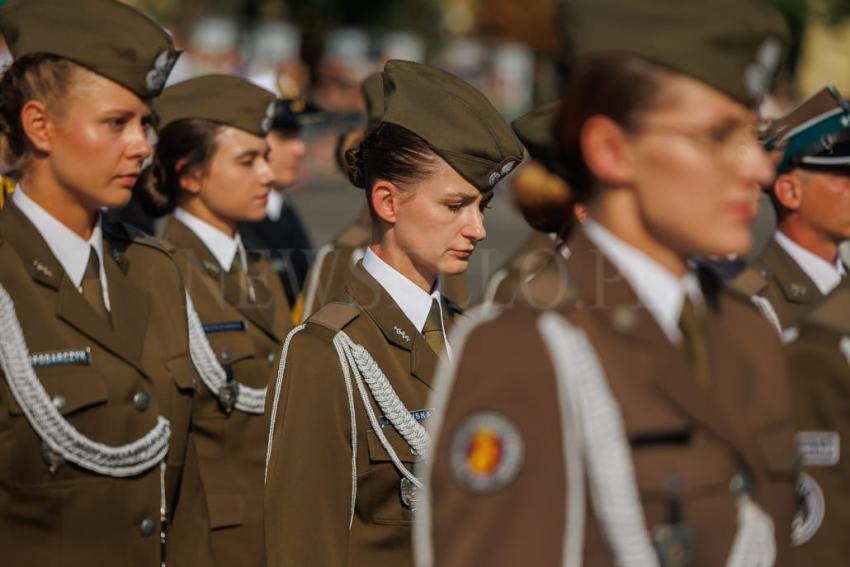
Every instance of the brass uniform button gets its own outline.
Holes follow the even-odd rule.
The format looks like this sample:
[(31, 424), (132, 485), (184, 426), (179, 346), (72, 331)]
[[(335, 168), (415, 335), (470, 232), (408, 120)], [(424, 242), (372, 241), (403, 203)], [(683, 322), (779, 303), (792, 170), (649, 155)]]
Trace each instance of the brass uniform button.
[(134, 395), (133, 399), (133, 403), (136, 409), (141, 412), (146, 410), (149, 406), (150, 398), (146, 392), (140, 391)]
[(52, 397), (52, 403), (57, 410), (61, 411), (66, 406), (67, 402), (66, 398), (60, 394)]
[(154, 533), (156, 526), (156, 522), (150, 518), (146, 518), (140, 523), (139, 530), (143, 537), (150, 537)]

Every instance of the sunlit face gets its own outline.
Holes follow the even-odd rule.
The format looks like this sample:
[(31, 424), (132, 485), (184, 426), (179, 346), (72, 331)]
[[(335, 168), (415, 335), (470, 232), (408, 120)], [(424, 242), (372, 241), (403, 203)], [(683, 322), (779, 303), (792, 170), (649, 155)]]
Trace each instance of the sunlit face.
[(800, 179), (801, 185), (800, 199), (798, 213), (802, 221), (815, 229), (828, 238), (837, 243), (850, 238), (850, 174), (844, 175), (826, 172), (803, 170), (798, 169), (793, 173)]
[(131, 199), (131, 191), (140, 173), (142, 161), (152, 153), (147, 134), (151, 112), (148, 104), (131, 91), (115, 82), (83, 69), (78, 69), (69, 93), (57, 111), (49, 110), (51, 127), (48, 165), (50, 172), (60, 186), (72, 194), (87, 210), (94, 211), (102, 207), (121, 208)]
[(282, 130), (273, 130), (268, 133), (267, 138), (271, 151), (269, 157), (269, 163), (272, 169), (274, 178), (274, 185), (283, 188), (291, 186), (297, 181), (301, 163), (306, 152), (306, 146), (297, 128), (291, 128)]
[(395, 241), (408, 256), (420, 272), (434, 278), (441, 274), (460, 274), (467, 270), (470, 258), (477, 244), (487, 236), (484, 227), (484, 214), (493, 193), (482, 194), (442, 159), (436, 158), (432, 171), (424, 179), (409, 185), (397, 209), (397, 221), (394, 226)]
[(259, 221), (265, 217), (267, 199), (273, 180), (272, 172), (268, 162), (269, 147), (265, 139), (237, 128), (222, 127), (216, 136), (215, 141), (216, 148), (200, 181), (199, 199), (207, 210), (226, 224), (231, 224), (241, 221)]
[(756, 117), (742, 105), (718, 91), (688, 77), (671, 76), (663, 78), (666, 97), (669, 102), (646, 114), (640, 121), (638, 132), (630, 138), (634, 167), (633, 188), (639, 203), (643, 224), (656, 239), (682, 255), (698, 254), (709, 255), (744, 254), (752, 247), (751, 224), (754, 218), (754, 203), (761, 187), (771, 183), (773, 172), (772, 165), (755, 137)]

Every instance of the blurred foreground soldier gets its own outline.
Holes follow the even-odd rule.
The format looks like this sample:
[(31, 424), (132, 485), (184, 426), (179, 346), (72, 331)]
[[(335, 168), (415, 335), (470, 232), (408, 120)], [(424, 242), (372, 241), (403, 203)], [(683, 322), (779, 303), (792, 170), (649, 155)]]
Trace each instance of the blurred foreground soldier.
[(567, 4), (570, 30), (578, 56), (555, 129), (568, 184), (588, 207), (590, 220), (570, 238), (567, 265), (578, 299), (561, 309), (541, 312), (524, 307), (488, 312), (453, 338), (454, 359), (438, 376), (433, 404), (431, 470), (425, 476), (427, 499), (417, 520), (416, 548), (418, 565), (447, 567), (481, 565), (767, 566), (788, 564), (794, 499), (794, 448), (782, 347), (770, 327), (751, 307), (688, 268), (692, 254), (745, 254), (752, 244), (750, 203), (759, 186), (771, 181), (771, 165), (755, 136), (755, 115), (747, 107), (770, 84), (779, 59), (784, 28), (778, 14), (756, 1), (635, 2), (619, 0), (576, 0)]
[(847, 441), (850, 437), (850, 323), (850, 287), (841, 284), (801, 321), (793, 334), (795, 339), (787, 346), (798, 447), (802, 468), (797, 484), (798, 506), (792, 533), (796, 565), (844, 565), (850, 555), (850, 544), (845, 530), (850, 523), (850, 509), (847, 505), (847, 483), (850, 476)]
[(795, 325), (846, 277), (846, 269), (838, 254), (838, 247), (841, 242), (850, 238), (850, 119), (850, 108), (833, 87), (824, 89), (803, 103), (777, 124), (767, 144), (783, 153), (771, 191), (772, 201), (777, 210), (778, 228), (773, 240), (751, 266), (733, 282), (733, 288), (749, 297), (779, 332)]
[(533, 110), (513, 122), (513, 129), (528, 151), (531, 159), (524, 163), (512, 180), (514, 203), (533, 230), (532, 234), (489, 280), (484, 295), (484, 304), (510, 305), (520, 297), (535, 307), (548, 308), (567, 298), (568, 292), (564, 259), (569, 254), (564, 243), (577, 221), (571, 191), (562, 178), (556, 172), (557, 164), (552, 133), (555, 116), (561, 107), (560, 103), (553, 103)]
[(460, 311), (444, 295), (438, 284), (438, 275), (463, 273), (476, 246), (485, 236), (483, 213), (497, 183), (523, 159), (522, 145), (485, 96), (458, 78), (431, 66), (390, 60), (382, 73), (387, 104), (381, 121), (349, 155), (351, 183), (365, 190), (375, 226), (371, 243), (338, 302), (330, 302), (289, 335), (270, 398), (271, 430), (265, 501), (267, 554), (270, 566), (412, 565), (411, 524), (420, 485), (414, 467), (426, 449), (428, 435), (423, 426), (431, 414), (426, 405), (439, 358), (451, 355), (444, 336)]
[(248, 251), (256, 251), (267, 255), (283, 284), (289, 304), (294, 305), (297, 297), (302, 291), (312, 255), (312, 244), (301, 218), (286, 190), (297, 182), (300, 167), (307, 150), (302, 135), (303, 128), (322, 119), (319, 110), (295, 93), (277, 100), (271, 125), (267, 138), (270, 148), (268, 159), (274, 176), (273, 190), (269, 193), (265, 217), (258, 221), (240, 223), (239, 231)]
[[(372, 239), (372, 224), (368, 206), (364, 206), (353, 222), (341, 230), (331, 241), (320, 248), (308, 274), (300, 303), (296, 308), (298, 320), (302, 322), (328, 302), (339, 297), (351, 277), (352, 269), (363, 256)], [(360, 143), (365, 133), (376, 127), (380, 122), (384, 109), (382, 73), (378, 72), (367, 77), (360, 87), (366, 104), (367, 116), (367, 126), (341, 133), (337, 146), (336, 159), (341, 170), (346, 173), (345, 153)], [(471, 298), (466, 279), (463, 274), (447, 274), (440, 277), (442, 291), (464, 309), (469, 306)]]
[(99, 213), (103, 207), (121, 207), (129, 200), (143, 161), (151, 153), (147, 132), (151, 111), (148, 103), (160, 91), (178, 55), (166, 30), (131, 7), (111, 0), (26, 0), (10, 2), (0, 12), (0, 27), (15, 61), (0, 78), (0, 127), (4, 162), (21, 174), (20, 185), (0, 213), (0, 452), (0, 543), (4, 565), (124, 566), (211, 566), (206, 514), (189, 427), (197, 376), (190, 359), (185, 288), (179, 270), (164, 244), (123, 225), (108, 225)]
[(267, 158), (269, 148), (266, 138), (275, 99), (273, 94), (239, 77), (224, 75), (208, 75), (169, 86), (154, 104), (162, 126), (152, 166), (146, 173), (143, 203), (154, 218), (173, 211), (165, 220), (163, 237), (179, 251), (175, 255), (199, 319), (195, 331), (208, 338), (211, 348), (193, 354), (203, 381), (193, 407), (193, 430), (209, 514), (213, 551), (217, 565), (264, 566), (262, 507), (265, 454), (265, 391), (280, 344), (291, 328), (291, 316), (281, 283), (265, 255), (246, 252), (237, 230), (237, 223), (262, 218), (273, 177)]

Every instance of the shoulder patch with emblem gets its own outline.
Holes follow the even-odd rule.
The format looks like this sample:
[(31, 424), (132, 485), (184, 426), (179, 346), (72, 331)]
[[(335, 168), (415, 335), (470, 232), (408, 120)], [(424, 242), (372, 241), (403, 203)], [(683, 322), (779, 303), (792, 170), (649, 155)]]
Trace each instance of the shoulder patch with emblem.
[(826, 506), (823, 491), (814, 479), (806, 473), (800, 473), (796, 484), (797, 502), (797, 510), (792, 522), (792, 543), (796, 546), (802, 545), (811, 539), (819, 529), (824, 519)]
[(359, 308), (351, 304), (338, 302), (333, 302), (324, 306), (309, 318), (308, 322), (315, 323), (336, 332), (341, 330), (359, 316), (360, 312)]
[(503, 415), (495, 412), (481, 412), (472, 415), (462, 422), (455, 432), (451, 446), (451, 469), (455, 480), (459, 485), (472, 492), (485, 493), (497, 491), (509, 484), (516, 476), (522, 466), (525, 448), (523, 439), (517, 427)]

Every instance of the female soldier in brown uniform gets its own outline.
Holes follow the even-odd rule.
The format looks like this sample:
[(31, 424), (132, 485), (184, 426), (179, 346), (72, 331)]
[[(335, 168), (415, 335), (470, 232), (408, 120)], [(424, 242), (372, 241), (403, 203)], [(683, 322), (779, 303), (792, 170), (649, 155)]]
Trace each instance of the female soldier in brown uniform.
[(184, 281), (164, 245), (125, 226), (107, 226), (100, 217), (101, 207), (120, 207), (128, 201), (144, 159), (152, 153), (147, 135), (150, 99), (158, 94), (178, 54), (165, 30), (134, 9), (113, 0), (26, 0), (9, 3), (0, 12), (0, 26), (15, 60), (0, 80), (0, 108), (4, 161), (20, 173), (20, 185), (0, 215), (0, 543), (5, 565), (161, 565), (209, 565), (211, 560), (195, 450), (188, 434), (196, 376), (189, 352)]
[(455, 363), (437, 378), (431, 469), (425, 476), (430, 499), (423, 505), (416, 540), (418, 565), (625, 565), (762, 566), (789, 564), (795, 462), (789, 392), (781, 348), (771, 330), (748, 305), (722, 292), (713, 280), (700, 280), (687, 261), (691, 254), (746, 253), (751, 244), (752, 197), (771, 176), (770, 163), (755, 137), (755, 117), (744, 105), (768, 85), (781, 51), (782, 22), (771, 10), (755, 1), (657, 3), (614, 0), (577, 0), (568, 15), (579, 57), (554, 129), (569, 184), (587, 204), (590, 219), (568, 242), (567, 273), (574, 282), (576, 301), (546, 313), (522, 307), (491, 313), (470, 330), (457, 334)]
[(444, 329), (458, 312), (442, 295), (437, 281), (439, 274), (464, 272), (477, 243), (484, 238), (483, 211), (496, 183), (522, 159), (523, 149), (504, 120), (478, 91), (454, 76), (426, 65), (391, 60), (383, 71), (385, 111), (381, 121), (350, 154), (353, 184), (366, 190), (374, 221), (372, 242), (347, 285), (343, 301), (329, 303), (289, 335), (270, 397), (271, 439), (265, 498), (266, 546), (270, 566), (411, 565), (411, 512), (419, 482), (412, 470), (428, 441), (420, 422), (428, 418), (427, 402), (433, 373), (440, 356), (445, 355)]
[(142, 201), (154, 216), (173, 211), (166, 221), (163, 237), (179, 251), (175, 254), (212, 351), (200, 354), (199, 368), (207, 368), (193, 413), (193, 437), (196, 441), (212, 529), (211, 538), (217, 565), (264, 566), (262, 502), (266, 431), (264, 417), (265, 391), (279, 346), (291, 327), (291, 318), (281, 282), (265, 256), (246, 253), (237, 230), (237, 222), (262, 220), (273, 177), (267, 158), (269, 150), (265, 137), (271, 121), (275, 95), (237, 76), (209, 75), (167, 87), (155, 105), (162, 129)]

